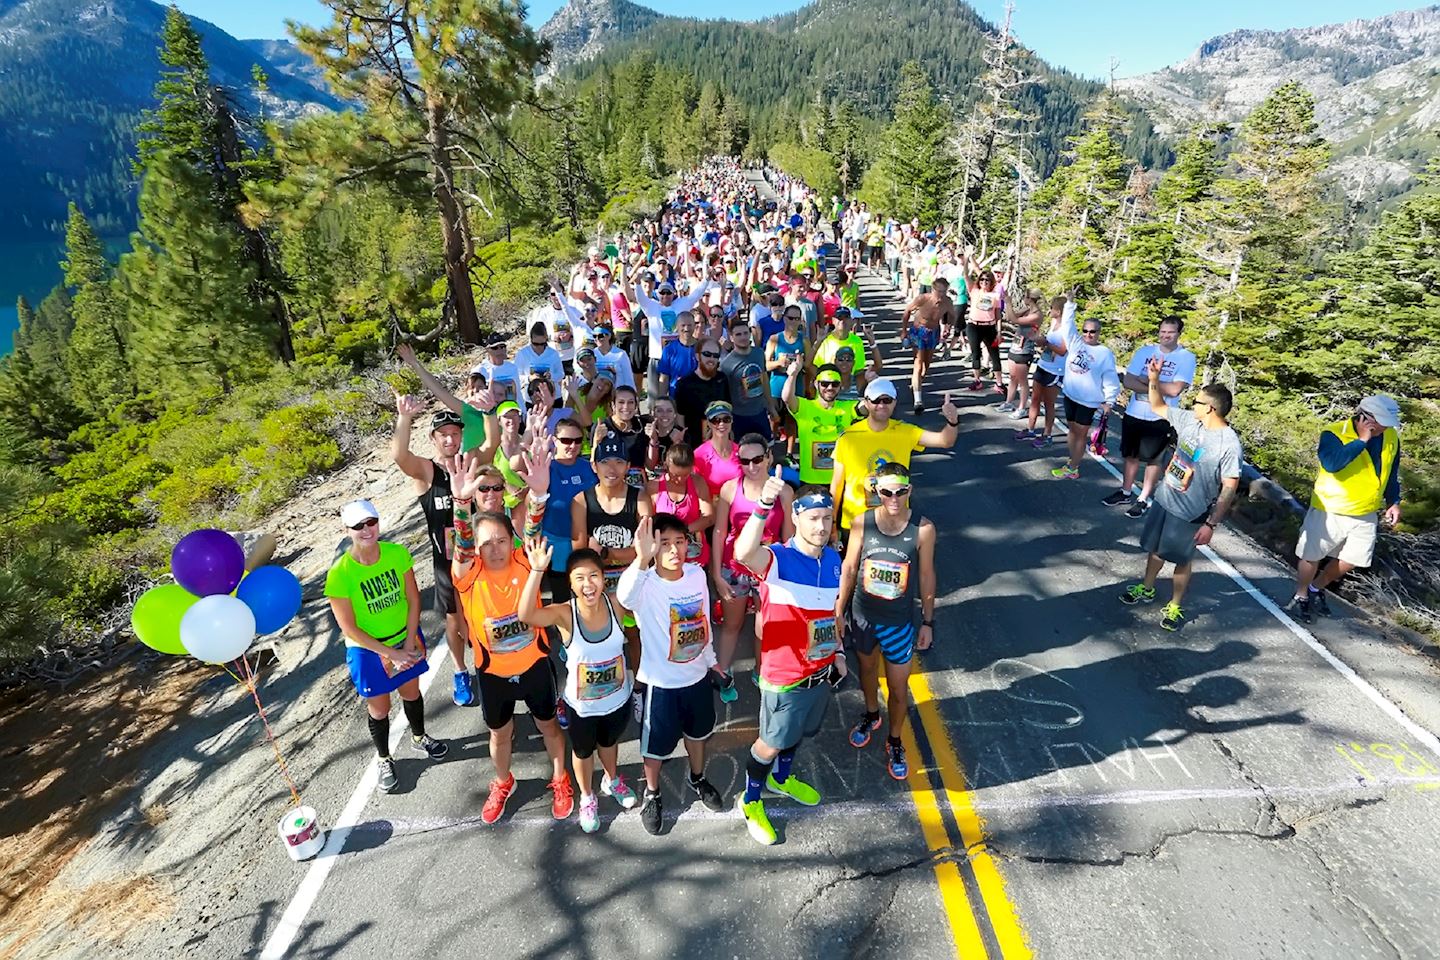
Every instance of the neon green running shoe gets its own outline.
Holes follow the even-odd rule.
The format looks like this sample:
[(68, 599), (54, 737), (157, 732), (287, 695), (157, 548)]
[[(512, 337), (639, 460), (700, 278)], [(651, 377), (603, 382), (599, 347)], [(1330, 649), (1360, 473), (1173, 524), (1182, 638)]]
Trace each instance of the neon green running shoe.
[(746, 803), (742, 792), (736, 796), (736, 809), (745, 822), (750, 836), (758, 843), (765, 845), (774, 845), (777, 841), (777, 835), (766, 814), (762, 800)]
[(1184, 621), (1184, 614), (1182, 608), (1172, 601), (1163, 608), (1161, 623), (1162, 628), (1168, 631), (1177, 631)]
[(1139, 603), (1152, 603), (1156, 597), (1156, 592), (1154, 588), (1145, 586), (1143, 582), (1130, 585), (1120, 596), (1120, 601), (1125, 604), (1132, 605)]
[(820, 794), (814, 788), (791, 775), (782, 783), (775, 780), (773, 774), (769, 774), (766, 779), (765, 792), (771, 795), (787, 797), (807, 806), (816, 806), (820, 801)]

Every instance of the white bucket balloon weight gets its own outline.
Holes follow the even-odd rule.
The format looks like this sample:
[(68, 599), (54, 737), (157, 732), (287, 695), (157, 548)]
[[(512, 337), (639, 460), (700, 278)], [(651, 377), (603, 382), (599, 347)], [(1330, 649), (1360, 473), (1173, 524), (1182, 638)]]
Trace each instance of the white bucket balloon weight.
[(180, 625), (180, 641), (188, 653), (203, 661), (219, 664), (236, 659), (248, 650), (256, 635), (256, 621), (253, 613), (244, 602), (235, 597), (221, 594), (203, 597), (185, 613)]

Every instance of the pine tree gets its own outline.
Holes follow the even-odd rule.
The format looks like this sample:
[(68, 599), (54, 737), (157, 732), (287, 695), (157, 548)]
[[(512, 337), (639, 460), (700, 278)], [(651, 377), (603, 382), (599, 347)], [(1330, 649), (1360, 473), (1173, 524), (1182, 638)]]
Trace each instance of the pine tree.
[(15, 350), (0, 362), (0, 462), (51, 465), (61, 462), (71, 449), (66, 440), (85, 420), (71, 401), (71, 392), (63, 361), (69, 333), (70, 296), (63, 288), (56, 288), (33, 312), (23, 300), (18, 302), (20, 323), (15, 335)]
[(950, 119), (948, 112), (936, 98), (923, 68), (916, 62), (909, 60), (902, 69), (900, 88), (894, 119), (881, 138), (882, 148), (866, 177), (861, 196), (873, 207), (891, 211), (903, 219), (919, 218), (923, 224), (937, 224), (945, 218), (956, 164), (948, 142)]
[(100, 419), (121, 401), (134, 395), (135, 388), (128, 346), (123, 304), (118, 301), (111, 286), (110, 267), (104, 256), (102, 247), (88, 221), (73, 201), (70, 205), (66, 233), (66, 259), (62, 264), (66, 284), (74, 291), (72, 309), (74, 328), (69, 339), (66, 360), (70, 381), (75, 387), (74, 402), (93, 419)]

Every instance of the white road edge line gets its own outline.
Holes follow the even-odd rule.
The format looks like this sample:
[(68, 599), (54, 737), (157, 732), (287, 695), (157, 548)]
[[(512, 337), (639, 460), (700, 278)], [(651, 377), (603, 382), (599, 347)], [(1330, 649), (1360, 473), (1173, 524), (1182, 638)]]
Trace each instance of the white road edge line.
[[(1396, 705), (1320, 642), (1312, 633), (1296, 622), (1231, 564), (1209, 546), (1201, 546), (1200, 552), (1294, 635), (1323, 659), (1388, 716), (1424, 745), (1431, 753), (1440, 759), (1440, 738), (1411, 719)], [(1104, 458), (1087, 449), (1087, 456), (1101, 464), (1114, 478), (1123, 482), (1122, 472)]]
[[(328, 832), (325, 845), (313, 861), (260, 954), (260, 960), (281, 960), (289, 951), (306, 917), (316, 901), (346, 842), (378, 784), (378, 769), (374, 761), (369, 761), (335, 825)], [(448, 654), (448, 646), (441, 642), (430, 659), (430, 668), (421, 679), (422, 698), (444, 667)], [(389, 747), (393, 755), (408, 728), (408, 722), (402, 710), (397, 722), (393, 721)]]

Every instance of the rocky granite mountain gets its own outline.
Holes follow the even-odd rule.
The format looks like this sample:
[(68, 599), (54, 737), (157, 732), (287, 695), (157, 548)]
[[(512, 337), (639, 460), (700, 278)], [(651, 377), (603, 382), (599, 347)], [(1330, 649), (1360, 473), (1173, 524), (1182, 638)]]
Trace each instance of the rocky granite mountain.
[(1161, 131), (1181, 133), (1198, 122), (1237, 121), (1284, 81), (1299, 80), (1314, 94), (1320, 131), (1334, 145), (1336, 170), (1349, 187), (1368, 197), (1385, 197), (1402, 191), (1440, 144), (1440, 5), (1366, 20), (1284, 31), (1235, 31), (1205, 42), (1186, 60), (1160, 71), (1118, 81), (1119, 86), (1146, 106)]
[[(104, 234), (123, 232), (133, 223), (135, 187), (131, 171), (135, 126), (143, 110), (153, 105), (153, 89), (159, 75), (158, 47), (166, 8), (151, 0), (0, 0), (0, 182), (3, 186), (5, 218), (0, 218), (0, 244), (24, 241), (44, 243), (56, 240), (70, 199), (80, 204)], [(194, 18), (216, 82), (229, 91), (242, 114), (287, 117), (342, 106), (324, 86), (288, 72), (212, 24)], [(256, 64), (270, 75), (270, 90), (262, 96), (254, 89), (251, 71)]]
[(552, 56), (548, 76), (567, 66), (595, 58), (608, 44), (631, 38), (661, 19), (671, 19), (653, 10), (625, 0), (570, 0), (541, 27), (538, 35), (552, 44)]

